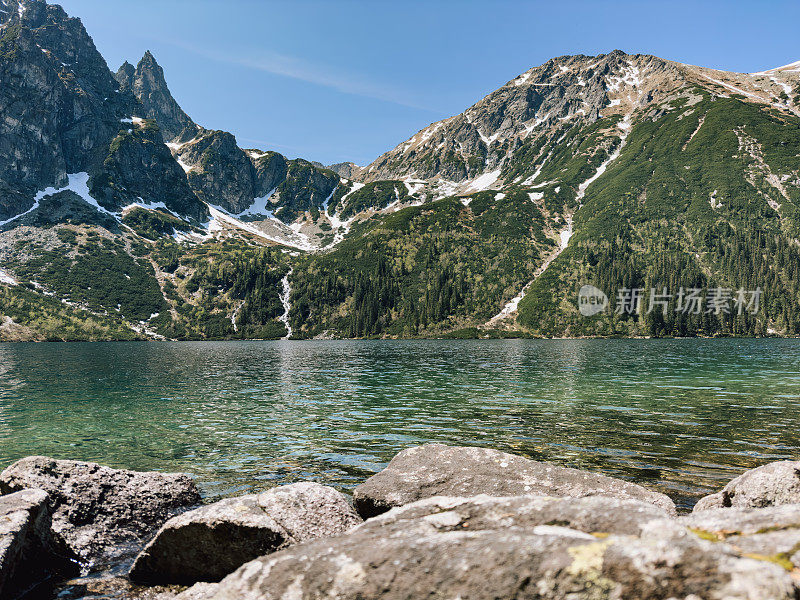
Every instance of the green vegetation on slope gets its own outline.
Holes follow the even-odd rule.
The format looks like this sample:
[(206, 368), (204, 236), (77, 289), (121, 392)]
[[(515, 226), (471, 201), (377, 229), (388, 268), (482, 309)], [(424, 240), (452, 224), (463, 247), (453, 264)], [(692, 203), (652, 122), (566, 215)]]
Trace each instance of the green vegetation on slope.
[(470, 197), (468, 207), (457, 198), (447, 198), (420, 206), (406, 208), (386, 217), (372, 219), (354, 229), (353, 234), (329, 253), (311, 256), (300, 261), (292, 278), (293, 287), (291, 321), (296, 336), (306, 337), (322, 334), (351, 337), (436, 335), (444, 331), (482, 322), (500, 309), (502, 299), (520, 287), (553, 243), (543, 235), (544, 217), (523, 192), (510, 193), (495, 201), (496, 192), (484, 192)]
[[(567, 249), (533, 285), (519, 307), (519, 323), (535, 333), (545, 335), (667, 335), (764, 334), (771, 322), (776, 330), (789, 334), (800, 334), (800, 294), (797, 204), (800, 200), (798, 189), (787, 186), (788, 199), (766, 180), (758, 159), (759, 151), (774, 174), (796, 173), (800, 138), (800, 122), (735, 99), (715, 98), (702, 91), (703, 101), (688, 107), (682, 98), (669, 113), (636, 124), (619, 159), (588, 189), (582, 209), (575, 215), (575, 233)], [(623, 288), (666, 289), (675, 295), (682, 288), (763, 290), (762, 310), (759, 315), (720, 313), (685, 314), (675, 312), (673, 303), (665, 316), (658, 310), (648, 314), (608, 314), (585, 319), (577, 312), (577, 290), (583, 284), (592, 284), (609, 294), (613, 303), (615, 291)]]

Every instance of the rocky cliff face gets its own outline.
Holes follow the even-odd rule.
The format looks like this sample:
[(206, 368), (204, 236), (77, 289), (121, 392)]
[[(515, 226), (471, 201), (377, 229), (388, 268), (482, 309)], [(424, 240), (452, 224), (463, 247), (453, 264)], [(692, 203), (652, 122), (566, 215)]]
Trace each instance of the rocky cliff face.
[(166, 82), (163, 70), (149, 50), (148, 50), (135, 68), (126, 61), (117, 72), (115, 77), (123, 91), (130, 91), (141, 103), (143, 112), (140, 116), (156, 120), (162, 132), (164, 140), (168, 142), (179, 136), (185, 128), (195, 132), (196, 126), (189, 116), (184, 112), (172, 96)]
[(340, 179), (333, 171), (317, 167), (302, 159), (288, 160), (279, 153), (240, 149), (233, 134), (222, 131), (206, 130), (201, 128), (195, 137), (182, 143), (178, 140), (170, 145), (175, 156), (186, 171), (190, 185), (204, 201), (221, 207), (230, 213), (238, 215), (244, 213), (249, 217), (265, 217), (271, 214), (288, 223), (313, 207), (319, 209), (334, 190)]
[[(198, 221), (208, 220), (204, 202), (249, 219), (276, 217), (287, 223), (321, 207), (339, 183), (339, 177), (332, 171), (301, 160), (289, 160), (277, 153), (240, 149), (231, 133), (198, 127), (172, 97), (162, 69), (148, 50), (136, 67), (126, 62), (113, 76), (78, 18), (70, 18), (61, 8), (39, 0), (0, 0), (0, 109), (3, 119), (0, 126), (0, 228), (35, 222), (53, 222), (53, 215), (38, 214), (55, 207), (50, 195), (70, 190), (69, 214), (75, 213), (74, 201), (84, 201), (97, 210), (103, 222), (130, 204), (162, 205), (176, 214)], [(66, 214), (63, 202), (56, 202), (58, 214)]]
[(184, 167), (190, 185), (204, 201), (221, 207), (234, 214), (240, 213), (252, 205), (256, 197), (253, 165), (247, 155), (239, 148), (233, 135), (223, 131), (202, 130), (197, 137), (187, 143), (171, 146), (177, 158)]
[(108, 155), (103, 161), (103, 165), (91, 182), (91, 195), (106, 209), (118, 212), (124, 207), (134, 203), (150, 205), (162, 203), (175, 213), (189, 217), (197, 221), (203, 221), (207, 216), (207, 209), (198, 199), (188, 182), (185, 174), (162, 141), (162, 132), (154, 121), (137, 120), (126, 130), (121, 130), (111, 143)]
[(334, 172), (343, 178), (350, 179), (356, 179), (363, 168), (352, 162), (342, 162), (329, 165), (326, 167), (318, 163), (313, 163), (317, 166), (326, 168)]
[(120, 129), (120, 119), (129, 116), (135, 102), (132, 97), (118, 93), (117, 86), (104, 61), (79, 21), (68, 17), (61, 8), (38, 0), (11, 1), (5, 0), (0, 13), (0, 114), (4, 115), (0, 123), (0, 179), (3, 183), (0, 201), (0, 222), (33, 207), (35, 193), (50, 186), (61, 187), (67, 183), (67, 174), (87, 171), (107, 153), (109, 143)]
[(143, 109), (129, 91), (121, 90), (79, 19), (68, 17), (61, 7), (47, 4), (41, 0), (5, 0), (0, 11), (0, 112), (4, 117), (0, 125), (0, 181), (0, 223), (7, 225), (14, 223), (30, 210), (29, 218), (36, 218), (35, 212), (45, 210), (40, 202), (53, 193), (68, 189), (90, 205), (98, 202), (101, 210), (113, 212), (134, 201), (159, 202), (185, 216), (201, 220), (207, 212), (188, 187), (180, 169), (174, 162), (157, 129), (157, 136), (134, 135), (140, 128), (131, 116)]

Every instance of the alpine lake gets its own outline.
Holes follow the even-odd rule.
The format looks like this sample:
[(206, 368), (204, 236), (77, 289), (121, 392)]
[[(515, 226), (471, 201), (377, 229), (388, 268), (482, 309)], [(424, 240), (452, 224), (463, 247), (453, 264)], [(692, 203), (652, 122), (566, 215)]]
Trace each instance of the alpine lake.
[(93, 461), (119, 468), (185, 472), (194, 476), (209, 499), (247, 493), (301, 480), (324, 482), (346, 492), (383, 467), (401, 449), (429, 442), (490, 447), (532, 458), (624, 478), (670, 495), (682, 510), (688, 510), (701, 495), (716, 491), (739, 473), (765, 463), (800, 456), (800, 339), (684, 339), (680, 340), (473, 340), (216, 342), (0, 344), (0, 469), (28, 454)]

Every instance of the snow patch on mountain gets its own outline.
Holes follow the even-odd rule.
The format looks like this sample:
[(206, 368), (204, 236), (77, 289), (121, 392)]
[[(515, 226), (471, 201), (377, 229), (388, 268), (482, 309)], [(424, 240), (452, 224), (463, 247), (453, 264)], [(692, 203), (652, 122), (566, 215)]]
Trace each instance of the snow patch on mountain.
[(582, 199), (585, 195), (587, 188), (605, 172), (610, 164), (618, 158), (625, 144), (631, 128), (631, 120), (632, 114), (628, 113), (624, 118), (617, 126), (625, 132), (620, 137), (620, 141), (617, 147), (598, 168), (594, 175), (579, 185), (576, 199), (580, 204)]
[(207, 204), (211, 217), (209, 222), (204, 225), (209, 234), (220, 233), (230, 229), (242, 231), (277, 244), (295, 248), (305, 251), (312, 251), (316, 249), (307, 236), (288, 227), (277, 219), (272, 218), (268, 221), (273, 224), (282, 235), (273, 235), (268, 233), (251, 223), (241, 221), (218, 205)]
[(560, 250), (562, 251), (567, 248), (569, 241), (573, 234), (573, 221), (572, 216), (567, 216), (566, 219), (567, 223), (565, 228), (559, 233), (560, 241)]
[(267, 194), (259, 198), (255, 198), (252, 204), (246, 209), (235, 215), (238, 218), (250, 216), (266, 216), (271, 218), (273, 216), (273, 212), (268, 209), (270, 199), (277, 189), (276, 187)]
[(50, 196), (67, 191), (71, 191), (98, 211), (119, 220), (119, 213), (112, 212), (99, 205), (95, 199), (90, 196), (88, 185), (89, 176), (86, 172), (67, 174), (68, 182), (66, 186), (60, 188), (50, 187), (40, 191), (34, 196), (34, 204), (27, 210), (10, 218), (0, 222), (0, 227), (15, 221), (39, 208), (41, 200), (48, 196)]
[(140, 196), (137, 201), (122, 208), (121, 214), (124, 214), (134, 208), (140, 208), (148, 210), (154, 210), (158, 209), (166, 211), (176, 217), (181, 218), (178, 214), (168, 208), (164, 202), (145, 202)]
[(477, 177), (467, 185), (467, 191), (482, 191), (487, 189), (498, 181), (501, 173), (501, 169), (497, 169), (491, 172), (485, 173)]
[(409, 196), (414, 196), (426, 186), (428, 182), (424, 180), (416, 179), (408, 177), (402, 181), (407, 189), (407, 191)]
[(11, 285), (18, 285), (17, 280), (13, 277), (6, 271), (0, 267), (0, 283)]
[(750, 74), (755, 76), (762, 75), (766, 75), (771, 74), (777, 72), (785, 71), (792, 72), (800, 72), (800, 61), (796, 61), (789, 64), (759, 72), (752, 73)]

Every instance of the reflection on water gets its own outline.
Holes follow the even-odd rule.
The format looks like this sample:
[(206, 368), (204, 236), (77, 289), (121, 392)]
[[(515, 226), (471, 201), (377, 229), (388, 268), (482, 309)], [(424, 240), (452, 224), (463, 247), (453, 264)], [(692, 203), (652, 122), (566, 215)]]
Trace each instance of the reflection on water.
[(213, 498), (310, 478), (347, 490), (378, 469), (402, 448), (428, 441), (484, 445), (566, 465), (606, 472), (660, 489), (687, 506), (746, 468), (800, 454), (800, 340), (581, 340), (547, 341), (399, 341), (34, 344), (0, 344), (0, 466), (31, 453), (94, 461), (120, 467), (185, 471), (196, 475), (206, 494)]

